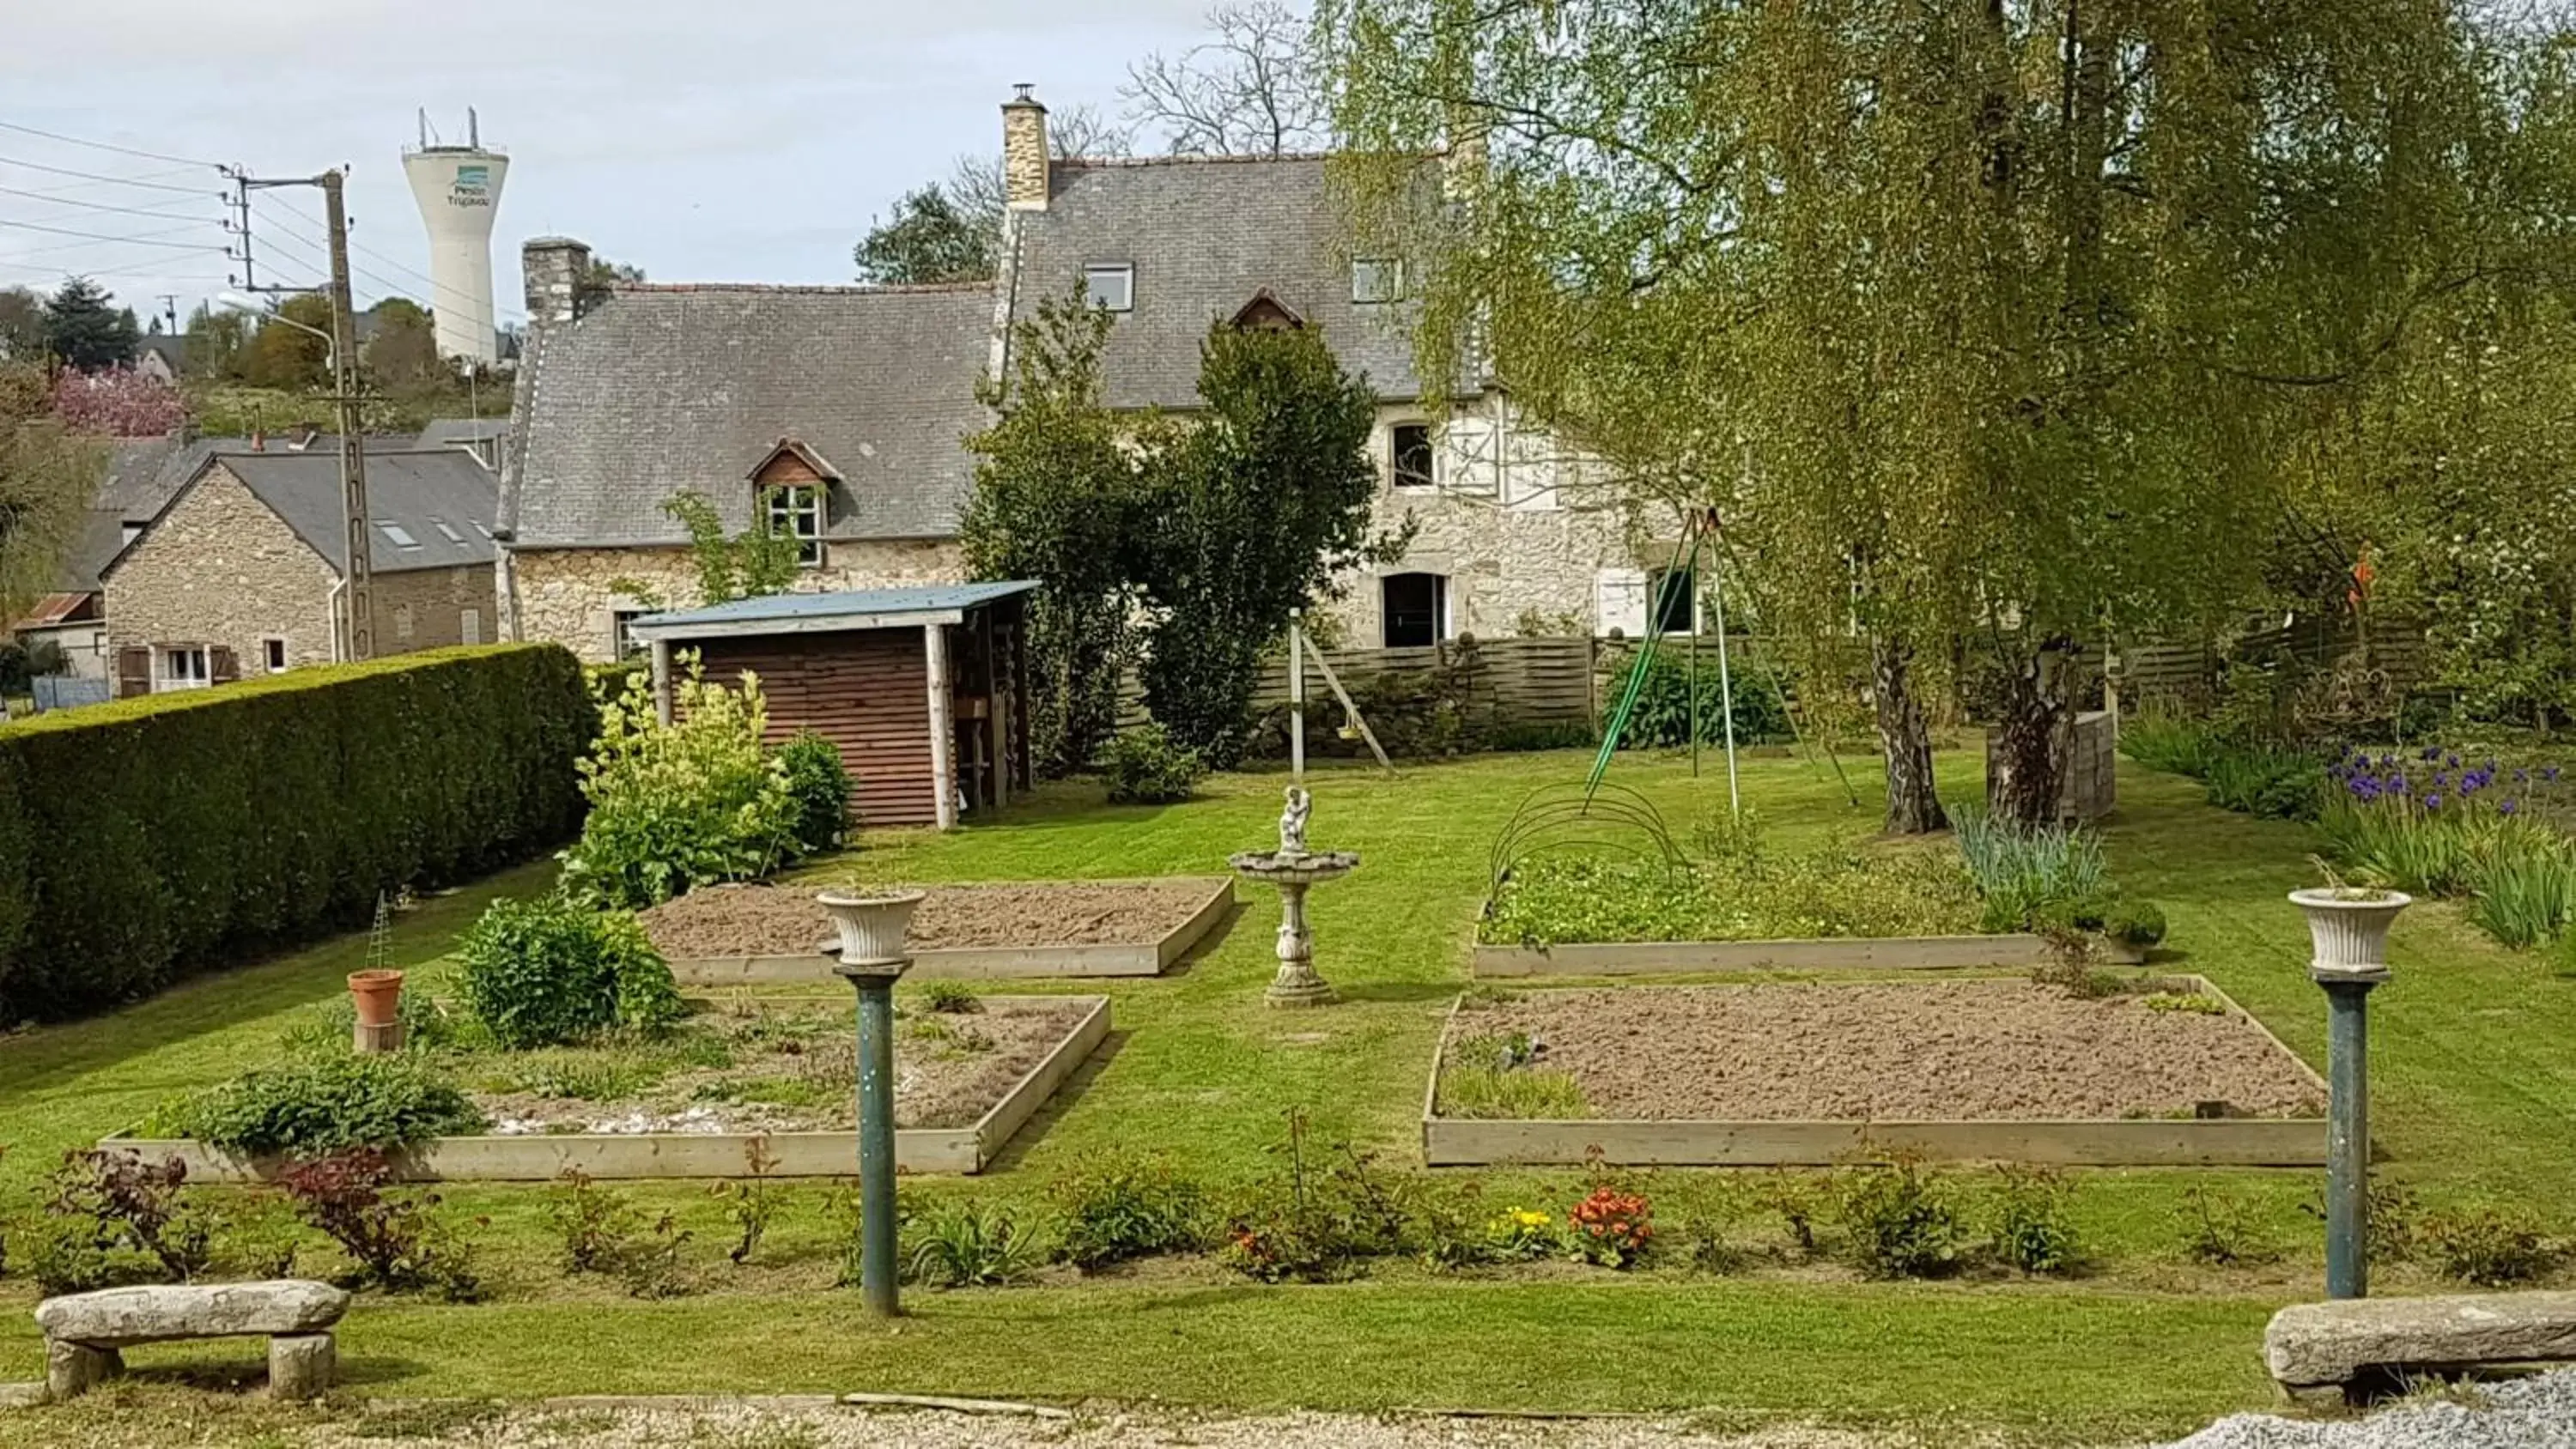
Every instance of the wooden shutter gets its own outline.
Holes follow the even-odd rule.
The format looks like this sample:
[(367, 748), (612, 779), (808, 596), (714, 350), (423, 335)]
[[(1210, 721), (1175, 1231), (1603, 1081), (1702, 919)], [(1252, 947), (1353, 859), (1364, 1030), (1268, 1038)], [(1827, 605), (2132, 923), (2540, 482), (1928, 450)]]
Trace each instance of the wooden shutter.
[(237, 683), (241, 676), (236, 651), (228, 646), (216, 645), (209, 648), (210, 675), (211, 684)]
[(130, 646), (119, 648), (117, 656), (118, 698), (127, 697), (151, 693), (153, 656), (149, 647)]
[(1630, 639), (1642, 638), (1646, 632), (1648, 613), (1648, 578), (1644, 570), (1611, 568), (1600, 570), (1596, 580), (1596, 634), (1607, 635), (1615, 631)]

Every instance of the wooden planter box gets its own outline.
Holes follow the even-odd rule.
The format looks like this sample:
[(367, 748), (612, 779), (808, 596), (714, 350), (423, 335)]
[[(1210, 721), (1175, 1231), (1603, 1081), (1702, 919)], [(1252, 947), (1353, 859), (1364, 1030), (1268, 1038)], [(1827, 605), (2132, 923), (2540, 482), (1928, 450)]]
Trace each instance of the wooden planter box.
[[(1425, 1166), (1580, 1165), (1592, 1161), (1634, 1166), (1828, 1166), (1907, 1153), (1932, 1161), (2000, 1161), (2078, 1166), (2320, 1166), (2326, 1162), (2327, 1122), (2322, 1118), (1845, 1121), (1841, 1120), (1674, 1121), (1447, 1119), (1436, 1114), (1439, 1072), (1458, 1019), (1454, 1005), (1435, 1052), (1423, 1109), (1422, 1140)], [(2323, 1079), (2204, 977), (2178, 976), (2172, 979), (2218, 998), (2230, 1013), (2251, 1025), (2324, 1095)]]
[[(1233, 904), (1233, 881), (1228, 878), (1209, 878), (1207, 896), (1186, 921), (1153, 942), (952, 948), (918, 951), (907, 979), (984, 979), (1154, 976), (1169, 968), (1221, 922)], [(831, 958), (819, 949), (829, 929), (818, 929), (818, 952), (806, 955), (672, 958), (668, 963), (678, 983), (685, 986), (725, 986), (837, 982)]]
[[(1474, 947), (1473, 974), (1478, 977), (1597, 976), (1738, 971), (1874, 970), (1988, 968), (2030, 968), (2051, 960), (2050, 943), (2035, 934), (2009, 934), (1887, 938), (1855, 937), (1668, 943), (1560, 943), (1547, 948), (1480, 944)], [(2146, 961), (2145, 950), (2099, 938), (2095, 946), (2107, 963), (2135, 965)]]
[[(755, 1142), (765, 1143), (775, 1177), (839, 1177), (856, 1175), (856, 1132), (481, 1135), (437, 1138), (391, 1155), (401, 1181), (551, 1181), (574, 1169), (596, 1179), (724, 1178), (750, 1176), (749, 1157)], [(980, 1173), (1108, 1034), (1112, 1008), (1107, 998), (1093, 998), (1093, 1007), (1065, 1038), (969, 1127), (898, 1129), (896, 1158), (900, 1173)], [(100, 1140), (100, 1150), (137, 1152), (150, 1161), (176, 1156), (186, 1164), (190, 1180), (239, 1183), (274, 1180), (290, 1163), (274, 1158), (246, 1159), (193, 1139), (145, 1138), (119, 1134)]]

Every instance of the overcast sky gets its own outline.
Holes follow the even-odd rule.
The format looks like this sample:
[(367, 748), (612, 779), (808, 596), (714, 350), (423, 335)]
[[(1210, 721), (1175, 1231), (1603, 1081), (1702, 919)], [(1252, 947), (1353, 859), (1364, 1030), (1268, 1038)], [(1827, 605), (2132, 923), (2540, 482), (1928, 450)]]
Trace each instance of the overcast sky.
[[(1183, 50), (1197, 37), (1208, 0), (1112, 0), (1083, 6), (1008, 0), (56, 0), (0, 0), (0, 122), (177, 158), (240, 163), (263, 175), (302, 175), (347, 163), (362, 301), (398, 291), (429, 301), (426, 238), (399, 166), (422, 106), (451, 143), (462, 139), (466, 106), (479, 109), (483, 141), (510, 157), (493, 236), (496, 301), (504, 324), (522, 318), (517, 246), (530, 235), (567, 233), (659, 280), (849, 282), (851, 243), (905, 188), (946, 175), (957, 152), (999, 150), (999, 104), (1024, 80), (1052, 105), (1090, 102), (1112, 112), (1128, 60), (1151, 50)], [(0, 128), (0, 285), (52, 286), (67, 271), (90, 272), (145, 315), (175, 292), (181, 317), (227, 275), (214, 172)], [(319, 193), (288, 190), (261, 204), (259, 253), (293, 283), (314, 279), (322, 252)], [(89, 181), (64, 171), (149, 181), (176, 191)]]

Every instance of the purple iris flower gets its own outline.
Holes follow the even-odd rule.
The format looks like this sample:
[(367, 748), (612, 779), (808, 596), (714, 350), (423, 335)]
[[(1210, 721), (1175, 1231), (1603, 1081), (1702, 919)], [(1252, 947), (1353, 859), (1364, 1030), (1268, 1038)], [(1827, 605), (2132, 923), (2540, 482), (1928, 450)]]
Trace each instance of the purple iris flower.
[(2447, 756), (2445, 762), (2449, 767), (2456, 768), (2461, 764), (2461, 757), (2454, 753)]
[(2529, 780), (2529, 770), (2518, 767), (2513, 776), (2515, 784), (2527, 784)]
[(2423, 749), (2419, 758), (2426, 762), (2438, 762), (2441, 758), (2442, 752), (2438, 746), (2428, 746)]
[(2439, 811), (2442, 801), (2442, 796), (2438, 794), (2429, 794), (2424, 797), (2423, 804), (2428, 811)]
[(2547, 783), (2554, 783), (2558, 780), (2560, 773), (2560, 768), (2554, 765), (2545, 768), (2542, 772), (2542, 780)]
[(2518, 802), (2514, 799), (2508, 798), (2498, 802), (2497, 809), (2500, 815), (2510, 816), (2516, 814), (2518, 809)]
[(2447, 788), (2450, 782), (2450, 777), (2447, 771), (2438, 772), (2432, 777), (2431, 786), (2435, 789)]
[(2404, 775), (2400, 774), (2390, 777), (2386, 782), (2386, 789), (2391, 793), (2403, 795), (2408, 792), (2408, 783)]

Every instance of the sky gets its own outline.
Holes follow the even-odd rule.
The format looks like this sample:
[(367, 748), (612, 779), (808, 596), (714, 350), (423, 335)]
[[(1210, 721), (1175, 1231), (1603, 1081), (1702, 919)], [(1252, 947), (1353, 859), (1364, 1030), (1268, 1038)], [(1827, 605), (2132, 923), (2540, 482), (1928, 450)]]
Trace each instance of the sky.
[[(346, 164), (360, 303), (395, 292), (431, 303), (426, 236), (400, 167), (423, 107), (448, 143), (462, 141), (467, 106), (478, 109), (483, 143), (510, 158), (493, 234), (495, 304), (504, 325), (523, 320), (518, 244), (533, 235), (568, 234), (660, 281), (850, 282), (850, 246), (905, 189), (946, 176), (957, 153), (999, 151), (1000, 105), (1022, 81), (1053, 106), (1087, 103), (1115, 113), (1128, 61), (1151, 50), (1182, 51), (1199, 37), (1208, 0), (1122, 0), (1084, 5), (1017, 0), (420, 0), (398, 5), (376, 0), (0, 0), (0, 284), (51, 288), (70, 270), (90, 274), (147, 317), (175, 293), (179, 317), (227, 285), (217, 161), (265, 176), (301, 176)], [(261, 198), (254, 229), (262, 282), (311, 283), (322, 273), (321, 195), (296, 188)]]

